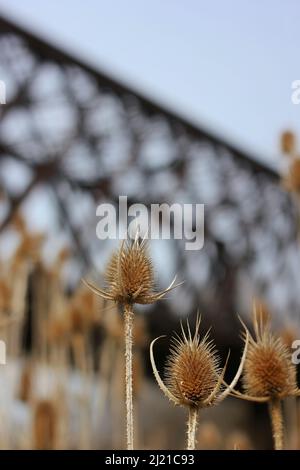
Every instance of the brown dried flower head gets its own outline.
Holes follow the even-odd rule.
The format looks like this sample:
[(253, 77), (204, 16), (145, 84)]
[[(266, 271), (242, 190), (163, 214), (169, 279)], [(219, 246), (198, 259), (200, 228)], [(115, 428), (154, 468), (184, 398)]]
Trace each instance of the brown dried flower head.
[(244, 368), (243, 378), (244, 394), (234, 390), (232, 395), (242, 399), (259, 402), (267, 402), (273, 399), (281, 399), (288, 396), (299, 396), (299, 390), (297, 389), (296, 368), (292, 361), (290, 349), (283, 343), (281, 336), (276, 336), (271, 332), (270, 325), (270, 317), (266, 318), (263, 311), (254, 303), (253, 322), (255, 336), (253, 339), (246, 328), (246, 331), (249, 336), (249, 345)]
[[(198, 408), (210, 406), (221, 401), (228, 395), (229, 395), (238, 381), (242, 371), (247, 350), (248, 340), (248, 333), (246, 333), (246, 339), (244, 352), (237, 372), (229, 387), (223, 382), (229, 356), (229, 354), (224, 367), (221, 371), (219, 367), (219, 360), (213, 344), (209, 339), (208, 332), (201, 340), (199, 335), (200, 319), (198, 316), (197, 318), (194, 336), (192, 337), (189, 325), (187, 322), (187, 334), (182, 326), (182, 337), (174, 337), (170, 354), (166, 366), (166, 377), (165, 384), (161, 379), (156, 367), (153, 354), (153, 345), (159, 338), (152, 341), (150, 348), (150, 358), (154, 374), (159, 386), (166, 396), (175, 404)], [(223, 384), (227, 386), (225, 390), (221, 390)]]
[(106, 289), (100, 289), (84, 281), (91, 289), (91, 290), (105, 299), (114, 301), (123, 304), (131, 304), (135, 303), (142, 304), (150, 304), (164, 297), (165, 294), (174, 287), (175, 279), (167, 289), (159, 292), (155, 292), (154, 287), (154, 275), (152, 263), (148, 253), (146, 239), (140, 241), (139, 236), (139, 232), (137, 231), (134, 241), (128, 240), (123, 241), (118, 251), (113, 254), (107, 265), (105, 273)]
[(281, 138), (281, 151), (286, 154), (288, 154), (290, 155), (294, 153), (296, 145), (296, 141), (294, 133), (290, 131), (286, 131), (282, 133)]
[(200, 323), (197, 321), (196, 330), (193, 338), (188, 327), (188, 336), (182, 327), (182, 337), (174, 337), (172, 341), (171, 353), (167, 361), (165, 373), (166, 377), (165, 381), (166, 385), (179, 402), (185, 405), (194, 405), (198, 407), (207, 399), (217, 384), (219, 368), (219, 360), (216, 354), (213, 344), (208, 338), (208, 332), (201, 341), (199, 334), (199, 329)]
[(254, 308), (254, 321), (255, 339), (250, 337), (248, 352), (246, 357), (243, 377), (243, 381), (245, 392), (251, 396), (259, 397), (282, 398), (286, 396), (293, 395), (297, 390), (296, 373), (296, 369), (291, 360), (291, 355), (288, 348), (284, 344), (281, 338), (274, 335), (270, 329), (270, 322), (262, 318), (260, 309)]

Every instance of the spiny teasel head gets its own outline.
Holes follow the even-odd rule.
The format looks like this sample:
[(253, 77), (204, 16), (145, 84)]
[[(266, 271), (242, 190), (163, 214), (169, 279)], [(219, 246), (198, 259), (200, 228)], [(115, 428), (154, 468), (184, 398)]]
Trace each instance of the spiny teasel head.
[(238, 397), (248, 400), (261, 402), (273, 399), (281, 399), (288, 396), (300, 394), (297, 388), (296, 372), (296, 368), (292, 361), (291, 353), (288, 347), (284, 343), (281, 337), (274, 334), (271, 330), (270, 321), (270, 317), (266, 317), (259, 305), (254, 304), (253, 315), (254, 338), (249, 333), (249, 344), (244, 367), (243, 378), (243, 382), (244, 394), (234, 391), (233, 394)]
[(249, 396), (259, 397), (282, 398), (286, 396), (292, 395), (297, 391), (296, 368), (292, 363), (290, 351), (283, 342), (280, 336), (276, 337), (271, 331), (270, 324), (270, 319), (263, 319), (261, 310), (254, 306), (254, 315), (253, 322), (254, 324), (255, 338), (250, 337), (248, 351), (245, 362), (243, 378), (243, 383), (245, 391)]
[[(227, 386), (224, 381), (224, 377), (229, 356), (227, 358), (224, 368), (221, 370), (219, 366), (219, 359), (212, 341), (210, 340), (208, 332), (201, 340), (199, 334), (200, 322), (200, 318), (198, 315), (196, 322), (195, 332), (193, 337), (187, 322), (187, 333), (182, 326), (182, 336), (174, 337), (170, 353), (166, 365), (166, 378), (164, 383), (161, 379), (154, 360), (153, 349), (154, 344), (159, 338), (152, 341), (150, 348), (150, 358), (154, 374), (159, 386), (166, 396), (176, 405), (183, 405), (199, 409), (205, 407), (210, 406), (223, 400), (232, 390), (238, 381), (242, 371), (247, 349), (248, 341), (248, 333), (246, 333), (246, 338), (245, 347), (239, 368), (231, 384)], [(224, 384), (226, 386), (225, 390), (221, 390)]]
[(152, 263), (147, 248), (146, 239), (140, 240), (138, 230), (134, 240), (124, 240), (118, 250), (112, 254), (105, 271), (105, 283), (106, 285), (104, 289), (100, 289), (86, 282), (87, 285), (97, 294), (107, 300), (111, 300), (125, 305), (134, 303), (143, 304), (150, 304), (164, 297), (166, 293), (174, 287), (175, 278), (169, 287), (164, 290), (159, 292), (155, 292), (154, 287), (154, 273)]
[(111, 296), (120, 303), (151, 303), (154, 286), (154, 276), (152, 263), (147, 251), (147, 247), (145, 243), (141, 243), (136, 239), (133, 243), (127, 242), (122, 243), (119, 251), (113, 254), (107, 266), (105, 274), (106, 284)]
[(280, 141), (281, 151), (285, 154), (291, 155), (295, 152), (296, 144), (296, 139), (294, 133), (288, 130), (286, 131), (282, 132)]
[(166, 385), (175, 398), (184, 405), (193, 405), (199, 407), (210, 395), (218, 383), (219, 361), (213, 343), (208, 338), (208, 334), (205, 335), (203, 339), (200, 339), (199, 332), (200, 320), (197, 321), (194, 337), (192, 337), (189, 326), (187, 335), (182, 327), (182, 337), (173, 337), (171, 350), (167, 362), (165, 371)]

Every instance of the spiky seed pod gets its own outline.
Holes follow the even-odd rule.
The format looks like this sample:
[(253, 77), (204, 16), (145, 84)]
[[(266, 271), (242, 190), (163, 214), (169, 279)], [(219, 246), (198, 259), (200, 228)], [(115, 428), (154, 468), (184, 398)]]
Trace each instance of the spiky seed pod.
[(219, 368), (219, 360), (217, 356), (212, 342), (208, 340), (208, 333), (201, 341), (198, 333), (199, 323), (197, 323), (195, 334), (192, 339), (190, 329), (187, 336), (182, 328), (182, 338), (178, 337), (173, 338), (171, 352), (166, 365), (165, 374), (166, 378), (165, 382), (167, 387), (181, 404), (200, 408), (215, 388), (218, 380)]
[(295, 151), (296, 143), (296, 139), (294, 133), (290, 131), (286, 131), (282, 133), (281, 138), (281, 151), (286, 154), (290, 155), (294, 153)]
[(248, 395), (256, 397), (267, 397), (280, 398), (294, 394), (297, 390), (296, 369), (291, 360), (291, 354), (288, 348), (284, 344), (281, 338), (276, 336), (271, 332), (270, 325), (270, 315), (266, 316), (260, 304), (254, 304), (253, 315), (253, 322), (255, 334), (255, 339), (250, 336), (248, 351), (245, 362), (243, 377), (243, 383), (245, 391)]
[(106, 275), (107, 287), (113, 299), (122, 304), (129, 303), (137, 303), (144, 304), (153, 302), (153, 293), (154, 277), (152, 264), (147, 252), (145, 244), (133, 243), (123, 243), (118, 253), (113, 253), (106, 269)]
[(121, 304), (136, 303), (145, 304), (154, 302), (153, 292), (154, 278), (152, 264), (147, 252), (145, 244), (123, 242), (118, 252), (113, 253), (106, 267), (105, 276), (107, 292), (111, 299)]
[[(250, 337), (248, 352), (246, 357), (243, 378), (244, 394), (232, 389), (231, 394), (241, 399), (259, 402), (268, 402), (271, 421), (272, 425), (273, 435), (275, 449), (279, 450), (283, 448), (283, 438), (282, 399), (289, 396), (299, 396), (300, 392), (297, 387), (296, 374), (296, 369), (291, 359), (291, 354), (288, 347), (283, 343), (282, 338), (276, 336), (271, 332), (270, 325), (270, 319), (265, 318), (261, 308), (254, 303), (253, 321), (255, 334), (255, 339)], [(249, 336), (249, 330), (245, 329)]]
[(286, 396), (293, 395), (297, 388), (296, 375), (296, 370), (291, 361), (291, 355), (288, 348), (284, 344), (281, 338), (276, 338), (268, 330), (263, 332), (261, 336), (256, 341), (251, 338), (249, 344), (248, 353), (245, 362), (243, 378), (243, 384), (246, 393), (252, 396), (263, 397), (278, 397), (282, 398)]
[(165, 294), (174, 287), (175, 279), (167, 289), (159, 292), (155, 292), (154, 287), (154, 273), (152, 263), (148, 253), (146, 240), (139, 241), (138, 231), (134, 241), (124, 240), (120, 246), (119, 250), (113, 253), (107, 265), (105, 272), (105, 281), (106, 285), (104, 289), (100, 289), (89, 283), (85, 282), (92, 291), (107, 300), (111, 300), (119, 303), (123, 305), (130, 304), (150, 304), (164, 297)]
[(245, 347), (239, 368), (231, 384), (223, 391), (220, 390), (224, 383), (224, 377), (227, 365), (228, 356), (223, 370), (219, 370), (219, 361), (212, 342), (208, 338), (207, 333), (201, 341), (199, 336), (200, 318), (197, 317), (195, 332), (193, 338), (188, 323), (187, 325), (188, 331), (187, 335), (182, 326), (182, 337), (177, 337), (173, 339), (172, 349), (166, 365), (166, 383), (163, 382), (156, 367), (153, 352), (153, 347), (155, 343), (159, 338), (154, 339), (150, 346), (150, 358), (153, 372), (159, 386), (167, 398), (176, 405), (182, 405), (187, 406), (188, 410), (187, 433), (187, 449), (191, 450), (195, 448), (195, 440), (197, 425), (197, 417), (199, 409), (221, 402), (227, 396), (230, 394), (238, 381), (242, 371), (247, 351), (249, 333), (246, 331)]

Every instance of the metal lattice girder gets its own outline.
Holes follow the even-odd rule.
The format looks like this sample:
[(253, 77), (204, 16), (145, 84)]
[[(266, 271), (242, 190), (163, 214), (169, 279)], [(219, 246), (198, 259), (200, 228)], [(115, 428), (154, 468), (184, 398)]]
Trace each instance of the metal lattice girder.
[[(182, 312), (193, 310), (200, 304), (223, 319), (225, 314), (236, 310), (241, 291), (241, 278), (246, 278), (256, 294), (263, 297), (281, 312), (299, 313), (300, 301), (298, 276), (295, 267), (298, 262), (295, 215), (289, 196), (280, 189), (278, 175), (237, 148), (196, 126), (77, 59), (2, 18), (0, 22), (0, 77), (9, 83), (7, 104), (1, 107), (0, 152), (1, 156), (0, 167), (7, 159), (29, 168), (32, 175), (31, 182), (21, 193), (11, 196), (10, 210), (2, 223), (2, 228), (6, 227), (14, 210), (38, 183), (50, 186), (66, 229), (72, 233), (78, 256), (78, 263), (84, 267), (94, 260), (99, 250), (99, 242), (95, 236), (95, 204), (103, 201), (117, 204), (119, 195), (127, 194), (130, 202), (142, 202), (148, 205), (157, 202), (190, 202), (205, 203), (205, 247), (197, 253), (184, 251), (182, 243), (172, 240), (168, 248), (175, 268), (186, 281), (179, 294), (174, 293), (176, 307)], [(80, 222), (74, 220), (74, 205), (79, 201), (87, 201), (91, 208), (87, 215), (82, 215)]]

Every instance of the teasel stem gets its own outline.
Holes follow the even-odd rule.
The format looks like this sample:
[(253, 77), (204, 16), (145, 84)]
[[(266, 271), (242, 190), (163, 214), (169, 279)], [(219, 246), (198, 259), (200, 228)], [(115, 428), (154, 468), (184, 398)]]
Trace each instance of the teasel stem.
[(198, 411), (197, 407), (189, 406), (188, 418), (187, 425), (187, 450), (195, 450), (196, 440), (197, 419), (198, 415)]
[(274, 444), (275, 450), (282, 450), (283, 448), (283, 424), (282, 411), (282, 407), (280, 399), (274, 398), (269, 402), (269, 411), (271, 419)]
[(134, 316), (131, 304), (124, 304), (124, 322), (125, 326), (124, 330), (125, 334), (125, 372), (126, 394), (126, 430), (127, 446), (127, 450), (133, 450), (133, 402), (132, 379), (132, 356), (133, 334), (133, 316)]

